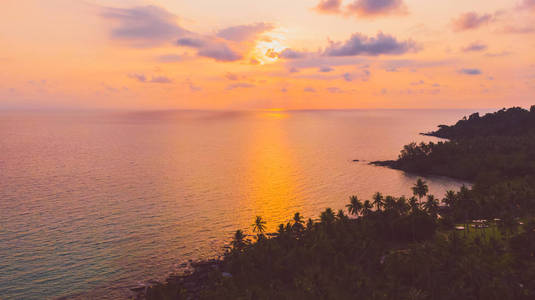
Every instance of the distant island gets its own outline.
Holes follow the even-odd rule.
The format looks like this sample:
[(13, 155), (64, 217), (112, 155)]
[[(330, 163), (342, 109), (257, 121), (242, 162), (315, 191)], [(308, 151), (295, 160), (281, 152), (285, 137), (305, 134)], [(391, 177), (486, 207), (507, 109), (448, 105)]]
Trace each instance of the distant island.
[(139, 297), (149, 299), (428, 299), (535, 299), (535, 105), (529, 111), (521, 108), (504, 109), (481, 117), (476, 113), (452, 126), (441, 125), (437, 131), (427, 134), (450, 140), (436, 143), (411, 144), (404, 146), (397, 160), (373, 163), (419, 174), (434, 174), (473, 181), (472, 188), (463, 187), (458, 191), (449, 191), (440, 198), (430, 195), (425, 181), (419, 178), (412, 187), (413, 194), (410, 198), (384, 195), (378, 192), (370, 199), (361, 200), (358, 196), (350, 196), (346, 207), (337, 211), (328, 208), (321, 213), (319, 220), (305, 219), (297, 211), (290, 222), (280, 225), (275, 233), (265, 233), (265, 221), (259, 216), (253, 220), (251, 237), (241, 230), (237, 230), (222, 259), (195, 263), (191, 274), (172, 276), (165, 282), (140, 291)]

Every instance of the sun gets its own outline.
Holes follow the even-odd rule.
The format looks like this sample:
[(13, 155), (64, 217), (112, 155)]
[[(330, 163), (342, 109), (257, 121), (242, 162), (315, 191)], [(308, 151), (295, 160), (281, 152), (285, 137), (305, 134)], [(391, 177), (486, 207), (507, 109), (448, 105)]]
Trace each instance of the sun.
[(255, 60), (257, 60), (260, 64), (264, 64), (273, 63), (279, 60), (279, 56), (282, 51), (288, 47), (282, 45), (279, 39), (271, 38), (267, 38), (258, 41), (253, 51), (252, 56)]

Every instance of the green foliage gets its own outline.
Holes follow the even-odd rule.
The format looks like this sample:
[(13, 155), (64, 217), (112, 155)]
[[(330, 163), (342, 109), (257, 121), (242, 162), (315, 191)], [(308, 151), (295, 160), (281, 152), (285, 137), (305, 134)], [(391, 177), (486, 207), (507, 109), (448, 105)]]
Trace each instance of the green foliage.
[[(535, 222), (527, 225), (525, 231), (509, 239), (496, 239), (493, 235), (483, 238), (475, 234), (467, 238), (465, 233), (444, 231), (436, 235), (437, 221), (432, 215), (418, 207), (410, 211), (406, 199), (386, 196), (392, 204), (363, 216), (349, 220), (342, 212), (335, 216), (331, 208), (321, 213), (324, 218), (305, 227), (299, 227), (299, 232), (281, 223), (277, 235), (250, 243), (245, 243), (243, 249), (231, 248), (217, 268), (191, 275), (198, 281), (201, 287), (175, 282), (153, 287), (147, 294), (148, 299), (375, 299), (531, 299), (535, 294)], [(293, 219), (293, 224), (302, 224), (302, 217), (297, 213)], [(243, 240), (242, 232), (235, 234), (235, 240)], [(228, 272), (232, 277), (223, 277), (220, 272)], [(430, 195), (427, 202), (435, 202), (435, 198)]]
[(429, 134), (438, 137), (452, 139), (460, 139), (487, 136), (522, 136), (533, 132), (535, 128), (535, 105), (528, 111), (519, 107), (514, 107), (507, 109), (502, 109), (494, 113), (490, 113), (480, 117), (478, 113), (473, 114), (460, 120), (453, 126), (440, 125), (438, 130)]
[[(414, 173), (439, 175), (468, 180), (474, 182), (472, 190), (465, 189), (460, 195), (449, 195), (444, 203), (449, 205), (450, 217), (456, 220), (464, 218), (501, 218), (525, 216), (535, 213), (535, 106), (529, 111), (519, 108), (504, 109), (481, 117), (476, 113), (452, 126), (440, 126), (439, 130), (429, 134), (452, 139), (450, 141), (418, 145), (414, 143), (404, 146), (397, 161), (388, 162), (391, 167)], [(413, 188), (414, 194), (421, 198), (424, 192), (418, 182)]]

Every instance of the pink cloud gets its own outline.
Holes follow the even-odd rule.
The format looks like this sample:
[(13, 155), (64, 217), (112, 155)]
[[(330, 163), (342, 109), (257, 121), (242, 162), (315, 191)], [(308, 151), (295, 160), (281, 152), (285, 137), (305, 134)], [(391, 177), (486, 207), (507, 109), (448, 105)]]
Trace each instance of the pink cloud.
[(230, 62), (240, 60), (242, 59), (242, 55), (229, 47), (225, 42), (218, 39), (214, 37), (206, 37), (197, 35), (193, 35), (195, 36), (181, 38), (176, 41), (177, 46), (186, 47), (197, 49), (197, 55), (203, 57), (211, 58), (217, 61), (224, 62)]
[(535, 13), (535, 0), (522, 0), (524, 1), (520, 4), (520, 8), (523, 9), (533, 10)]
[(100, 16), (113, 22), (111, 33), (112, 39), (123, 41), (137, 47), (152, 47), (171, 42), (175, 38), (189, 32), (176, 24), (177, 17), (173, 14), (163, 8), (156, 6), (140, 6), (142, 7), (124, 8), (103, 7)]
[(319, 4), (316, 6), (315, 10), (321, 13), (332, 14), (340, 13), (341, 12), (340, 7), (341, 9), (342, 0), (321, 0)]
[(375, 37), (371, 36), (371, 37), (358, 33), (353, 34), (350, 39), (344, 42), (332, 42), (325, 50), (324, 54), (328, 56), (354, 56), (359, 55), (374, 56), (388, 54), (393, 55), (397, 55), (420, 50), (420, 48), (413, 40), (398, 41), (394, 36), (380, 32)]
[(242, 42), (250, 40), (257, 38), (260, 34), (275, 29), (274, 25), (266, 23), (255, 23), (257, 24), (246, 25), (242, 25), (229, 27), (221, 30), (215, 35), (226, 40), (237, 42)]
[(468, 12), (464, 13), (456, 19), (453, 20), (453, 27), (455, 31), (463, 31), (476, 29), (480, 27), (489, 23), (493, 19), (492, 15), (488, 14), (484, 14), (480, 15), (475, 12)]
[(402, 0), (356, 0), (347, 6), (347, 9), (350, 14), (356, 15), (360, 17), (370, 17), (382, 15), (405, 14), (407, 13), (407, 8)]
[(488, 47), (487, 45), (480, 42), (473, 42), (467, 46), (462, 48), (462, 51), (465, 52), (477, 52), (486, 50)]

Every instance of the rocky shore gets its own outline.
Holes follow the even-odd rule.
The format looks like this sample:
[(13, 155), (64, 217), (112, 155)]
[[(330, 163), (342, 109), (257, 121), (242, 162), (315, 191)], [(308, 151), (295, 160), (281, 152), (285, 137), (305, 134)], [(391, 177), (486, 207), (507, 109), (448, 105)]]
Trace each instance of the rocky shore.
[(221, 272), (220, 268), (222, 261), (218, 259), (212, 259), (210, 260), (205, 260), (190, 263), (190, 270), (186, 270), (183, 274), (175, 274), (171, 275), (163, 282), (151, 282), (146, 286), (137, 287), (131, 289), (135, 295), (132, 299), (140, 300), (161, 299), (161, 295), (164, 294), (169, 295), (169, 291), (176, 291), (176, 296), (182, 299), (198, 299), (201, 293), (207, 286), (209, 282), (213, 282), (214, 277), (231, 277), (232, 275), (228, 273)]

